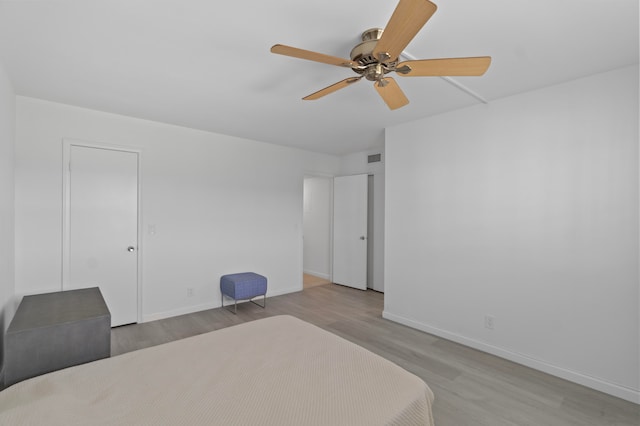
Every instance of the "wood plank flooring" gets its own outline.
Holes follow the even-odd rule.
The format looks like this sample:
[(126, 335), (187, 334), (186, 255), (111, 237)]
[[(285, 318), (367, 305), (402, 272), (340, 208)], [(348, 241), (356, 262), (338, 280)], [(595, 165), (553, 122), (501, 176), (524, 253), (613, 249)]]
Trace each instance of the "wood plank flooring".
[(306, 289), (321, 285), (332, 283), (328, 280), (320, 277), (305, 273), (304, 275), (303, 273), (303, 289)]
[(361, 291), (333, 284), (327, 284), (308, 288), (303, 291), (266, 299), (266, 310), (250, 303), (238, 304), (238, 315), (219, 308), (157, 321), (115, 328), (112, 331), (112, 355), (119, 354), (273, 315), (289, 314), (316, 325), (364, 347), (392, 361), (425, 380), (435, 394), (434, 415), (437, 426), (464, 426), (468, 425), (495, 426), (510, 425), (579, 426), (640, 426), (640, 406), (455, 343), (382, 319), (383, 294), (372, 291)]

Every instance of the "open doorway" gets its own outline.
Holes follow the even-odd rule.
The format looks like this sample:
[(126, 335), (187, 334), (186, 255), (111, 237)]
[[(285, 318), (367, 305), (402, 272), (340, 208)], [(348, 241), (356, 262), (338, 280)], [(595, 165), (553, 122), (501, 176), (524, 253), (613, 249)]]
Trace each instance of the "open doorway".
[(331, 283), (332, 224), (333, 206), (333, 177), (307, 176), (304, 178), (303, 201), (304, 205), (303, 212), (303, 289)]
[[(333, 276), (333, 266), (332, 262), (333, 252), (333, 216), (334, 178), (329, 176), (309, 176), (304, 177), (303, 196), (304, 203), (303, 212), (303, 288), (307, 288), (331, 283)], [(377, 172), (368, 174), (368, 193), (367, 266), (367, 288), (384, 293), (384, 172)]]

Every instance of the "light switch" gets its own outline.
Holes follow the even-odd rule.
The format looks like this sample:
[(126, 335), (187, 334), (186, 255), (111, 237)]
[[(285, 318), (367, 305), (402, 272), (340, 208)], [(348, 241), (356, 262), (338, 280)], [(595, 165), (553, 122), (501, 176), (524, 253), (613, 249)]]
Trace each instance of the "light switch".
[(148, 225), (148, 234), (151, 235), (155, 235), (156, 233), (156, 226), (154, 225)]

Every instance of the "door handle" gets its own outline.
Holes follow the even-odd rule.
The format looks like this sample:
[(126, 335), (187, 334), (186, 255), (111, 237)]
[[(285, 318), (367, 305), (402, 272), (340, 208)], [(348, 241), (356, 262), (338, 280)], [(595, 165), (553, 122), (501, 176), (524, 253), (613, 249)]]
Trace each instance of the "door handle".
[(135, 251), (135, 247), (133, 246), (129, 246), (127, 249), (128, 252), (133, 252)]
[(365, 236), (361, 236), (360, 239), (360, 240), (364, 240), (367, 238)]

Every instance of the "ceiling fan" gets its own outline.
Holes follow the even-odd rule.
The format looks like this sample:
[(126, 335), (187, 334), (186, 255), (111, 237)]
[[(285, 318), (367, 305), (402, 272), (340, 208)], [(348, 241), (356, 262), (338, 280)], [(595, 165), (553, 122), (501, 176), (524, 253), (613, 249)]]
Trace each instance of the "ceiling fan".
[(400, 55), (404, 49), (436, 11), (437, 6), (428, 0), (400, 0), (385, 29), (373, 28), (365, 31), (362, 35), (362, 42), (352, 49), (349, 60), (280, 44), (273, 45), (270, 52), (302, 59), (350, 68), (360, 76), (347, 78), (303, 98), (305, 100), (315, 100), (360, 81), (363, 77), (374, 82), (374, 87), (391, 110), (407, 105), (409, 101), (394, 79), (385, 75), (394, 71), (400, 76), (414, 77), (419, 76), (479, 76), (484, 74), (490, 65), (491, 57), (486, 56), (476, 57), (413, 60), (398, 62)]

